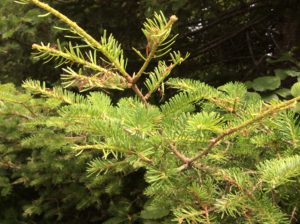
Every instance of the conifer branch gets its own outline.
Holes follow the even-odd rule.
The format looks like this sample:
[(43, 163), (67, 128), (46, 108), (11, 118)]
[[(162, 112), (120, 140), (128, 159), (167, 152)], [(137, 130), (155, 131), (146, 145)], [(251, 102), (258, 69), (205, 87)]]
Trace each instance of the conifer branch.
[(146, 37), (148, 42), (146, 47), (146, 51), (148, 52), (150, 47), (150, 51), (147, 55), (146, 59), (144, 63), (140, 69), (134, 77), (132, 81), (132, 83), (136, 83), (143, 74), (151, 61), (154, 58), (159, 46), (166, 40), (170, 33), (170, 30), (172, 26), (178, 19), (175, 15), (172, 15), (167, 23), (164, 22), (166, 22), (164, 17), (161, 13), (161, 15), (155, 14), (156, 20), (148, 20), (145, 24), (144, 22), (144, 27), (143, 31)]
[(292, 223), (293, 223), (294, 219), (296, 222), (297, 219), (295, 217), (297, 213), (298, 208), (296, 207), (294, 207), (292, 212), (290, 216), (289, 222)]
[(2, 167), (6, 169), (18, 170), (21, 169), (21, 166), (13, 163), (10, 161), (3, 161), (5, 162), (0, 162), (0, 167)]
[(267, 110), (256, 116), (252, 119), (248, 120), (237, 126), (229, 129), (225, 131), (211, 142), (209, 145), (204, 151), (192, 158), (190, 162), (192, 162), (206, 155), (211, 151), (214, 146), (226, 137), (247, 127), (275, 113), (277, 113), (290, 107), (298, 101), (300, 100), (300, 97), (297, 97), (290, 100), (281, 103), (275, 106), (270, 108)]
[(128, 150), (125, 150), (118, 147), (102, 144), (95, 144), (91, 145), (77, 145), (73, 146), (73, 149), (76, 150), (82, 150), (93, 149), (100, 150), (107, 149), (116, 151), (121, 152), (128, 152)]
[(158, 89), (163, 83), (164, 81), (175, 67), (180, 64), (185, 60), (186, 60), (189, 55), (190, 54), (187, 54), (183, 57), (182, 58), (180, 52), (172, 52), (170, 55), (171, 59), (171, 63), (167, 66), (165, 62), (164, 61), (160, 61), (154, 71), (149, 73), (149, 77), (146, 81), (145, 84), (148, 89), (148, 93), (145, 95), (145, 99), (147, 100), (151, 97), (152, 93)]
[(188, 164), (190, 161), (190, 159), (188, 158), (183, 154), (177, 150), (175, 143), (171, 143), (173, 144), (170, 144), (170, 147), (175, 156), (179, 159), (185, 164)]
[(103, 151), (104, 157), (106, 158), (109, 153), (113, 154), (117, 159), (116, 153), (124, 153), (127, 155), (133, 155), (137, 156), (140, 160), (148, 164), (152, 164), (153, 162), (152, 160), (140, 153), (132, 151), (127, 149), (123, 149), (119, 147), (103, 144), (96, 144), (92, 145), (77, 145), (73, 146), (73, 149), (79, 151), (79, 152), (77, 155), (81, 154), (82, 151), (89, 149), (99, 150)]
[[(77, 24), (61, 13), (47, 4), (42, 2), (38, 0), (28, 0), (31, 2), (41, 8), (49, 12), (71, 27), (72, 30), (81, 37), (83, 38), (85, 42), (89, 44), (90, 46), (97, 49), (111, 62), (113, 66), (117, 68), (118, 70), (124, 77), (128, 83), (128, 88), (132, 88), (132, 89), (137, 95), (141, 100), (143, 103), (147, 104), (147, 101), (137, 86), (133, 84), (133, 79), (126, 71), (123, 64), (120, 63), (118, 59), (113, 57), (107, 49), (110, 45), (109, 44), (106, 48), (103, 44), (107, 44), (110, 41), (118, 50), (118, 52), (121, 52), (120, 47), (115, 40), (114, 40), (111, 35), (107, 40), (106, 37), (106, 33), (105, 33), (103, 38), (102, 39), (102, 44), (95, 39), (87, 33), (79, 26)], [(168, 23), (167, 27), (170, 28), (172, 22), (171, 22), (169, 23)], [(118, 54), (118, 58), (119, 57), (123, 60), (123, 56)], [(172, 21), (175, 22), (173, 17)]]
[(147, 157), (140, 153), (132, 153), (135, 155), (142, 161), (148, 164), (149, 164), (153, 165), (153, 161)]
[(115, 89), (122, 90), (128, 87), (127, 83), (124, 79), (124, 77), (118, 75), (114, 75), (114, 73), (109, 74), (109, 75), (102, 74), (97, 73), (91, 76), (87, 76), (82, 74), (83, 71), (81, 69), (77, 72), (76, 72), (72, 69), (69, 67), (65, 69), (62, 70), (66, 73), (61, 75), (61, 79), (64, 80), (63, 84), (65, 88), (72, 86), (76, 86), (78, 87), (80, 91), (85, 91), (96, 88), (102, 88)]
[(113, 64), (126, 79), (129, 83), (132, 80), (130, 76), (125, 70), (118, 60), (117, 59), (112, 57), (110, 53), (106, 50), (104, 46), (101, 44), (85, 31), (78, 25), (67, 17), (58, 11), (47, 4), (42, 2), (38, 0), (31, 0), (29, 1), (41, 8), (49, 12), (71, 27), (73, 30), (89, 44), (93, 47), (99, 50), (105, 57), (109, 59), (109, 61), (113, 63)]
[[(47, 57), (52, 56), (53, 58), (55, 57), (59, 57), (64, 59), (72, 63), (75, 63), (83, 65), (85, 67), (93, 69), (93, 70), (101, 72), (101, 73), (109, 75), (113, 73), (112, 71), (104, 68), (94, 63), (89, 62), (78, 56), (73, 54), (72, 55), (56, 49), (52, 47), (49, 46), (51, 45), (47, 45), (41, 44), (43, 45), (34, 44), (33, 43), (32, 48), (37, 50), (41, 53), (48, 53)], [(40, 54), (38, 54), (37, 57), (40, 55), (43, 56)]]
[[(127, 62), (124, 58), (120, 44), (116, 41), (112, 35), (106, 38), (106, 30), (104, 33), (100, 42), (95, 39), (69, 18), (47, 4), (42, 2), (39, 0), (26, 0), (25, 3), (30, 2), (45, 10), (51, 14), (52, 14), (69, 26), (71, 32), (77, 35), (81, 38), (91, 47), (98, 50), (110, 61), (111, 65), (117, 69), (127, 82), (126, 88), (131, 88), (141, 100), (143, 103), (147, 104), (147, 100), (155, 90), (159, 87), (158, 82), (154, 89), (144, 96), (140, 90), (135, 84), (145, 71), (152, 59), (160, 57), (171, 51), (171, 47), (177, 35), (169, 40), (167, 40), (170, 34), (172, 26), (178, 19), (175, 15), (171, 16), (169, 20), (167, 21), (162, 13), (155, 13), (154, 19), (147, 19), (142, 30), (147, 39), (147, 56), (144, 63), (136, 75), (130, 76), (125, 70)], [(71, 46), (70, 52), (65, 52), (52, 48), (49, 46), (38, 45), (34, 44), (33, 47), (42, 53), (38, 56), (44, 57), (49, 60), (60, 57), (64, 59), (60, 61), (60, 65), (66, 62), (64, 60), (80, 64), (84, 66), (107, 75), (110, 74), (117, 75), (111, 70), (104, 68), (98, 65), (91, 60), (91, 62), (85, 60), (80, 52), (71, 54), (73, 50)], [(77, 81), (73, 82), (72, 79), (76, 81), (76, 77), (64, 77), (65, 79), (69, 78), (71, 80), (67, 83), (67, 87), (72, 85)], [(89, 78), (88, 83), (97, 84), (96, 87), (100, 87), (103, 88), (103, 86)], [(93, 85), (88, 85), (87, 89), (93, 88)], [(81, 82), (83, 77), (80, 77)], [(160, 55), (156, 55), (157, 52)], [(48, 54), (42, 52), (47, 52)]]
[(99, 175), (101, 173), (105, 174), (110, 171), (117, 169), (120, 166), (126, 166), (127, 164), (127, 162), (125, 160), (117, 161), (104, 160), (99, 158), (97, 158), (92, 161), (88, 163), (89, 168), (88, 166), (87, 172), (89, 173), (89, 176), (95, 174)]
[[(14, 104), (18, 104), (22, 106), (29, 112), (30, 112), (30, 113), (33, 117), (37, 117), (37, 115), (34, 111), (30, 106), (28, 106), (26, 102), (19, 101), (17, 100), (7, 99), (1, 98), (2, 101), (6, 101), (6, 102)], [(32, 118), (31, 116), (30, 118)]]
[(37, 115), (31, 107), (26, 104), (28, 103), (20, 103), (23, 107), (27, 109), (34, 117), (37, 117)]
[(258, 122), (267, 117), (271, 115), (279, 112), (288, 108), (293, 107), (296, 102), (300, 101), (300, 96), (299, 96), (290, 100), (282, 102), (268, 109), (251, 119), (246, 121), (239, 125), (235, 127), (230, 128), (226, 130), (221, 134), (217, 137), (213, 139), (207, 147), (207, 148), (193, 157), (189, 160), (189, 164), (188, 162), (177, 169), (181, 171), (189, 167), (192, 163), (206, 155), (213, 149), (215, 145), (216, 145), (226, 137), (239, 131)]
[(84, 101), (84, 97), (80, 95), (75, 94), (62, 88), (57, 87), (53, 87), (52, 89), (46, 87), (46, 83), (44, 82), (37, 81), (31, 80), (27, 80), (23, 82), (22, 87), (29, 91), (30, 93), (35, 94), (41, 94), (41, 95), (49, 98), (53, 98), (61, 100), (63, 103), (70, 104), (80, 103)]
[(147, 100), (151, 97), (152, 93), (158, 89), (162, 83), (167, 77), (176, 65), (177, 64), (170, 64), (169, 66), (165, 67), (164, 72), (163, 70), (161, 75), (160, 73), (160, 76), (157, 81), (154, 85), (145, 96), (146, 101)]

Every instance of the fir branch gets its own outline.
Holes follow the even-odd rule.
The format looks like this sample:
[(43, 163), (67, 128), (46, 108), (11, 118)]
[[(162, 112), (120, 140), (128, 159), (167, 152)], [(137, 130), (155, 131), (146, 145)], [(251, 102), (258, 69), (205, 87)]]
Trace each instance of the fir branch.
[[(85, 67), (89, 68), (107, 75), (111, 75), (109, 74), (115, 75), (112, 70), (106, 69), (96, 64), (94, 60), (90, 62), (85, 60), (83, 57), (81, 52), (75, 52), (73, 46), (69, 43), (70, 48), (69, 49), (65, 49), (66, 52), (61, 51), (63, 50), (58, 50), (53, 47), (50, 46), (50, 44), (46, 45), (42, 43), (41, 45), (35, 44), (32, 45), (32, 48), (40, 52), (34, 57), (39, 58), (44, 58), (48, 60), (62, 58), (65, 60), (59, 62), (59, 65), (62, 64), (66, 63), (66, 61), (83, 65)], [(94, 58), (90, 58), (91, 61)], [(80, 48), (75, 48), (78, 49)]]
[(139, 79), (144, 73), (149, 64), (154, 57), (155, 59), (155, 54), (158, 49), (158, 47), (168, 38), (172, 25), (179, 19), (174, 15), (171, 16), (168, 22), (167, 23), (164, 16), (162, 13), (160, 14), (155, 13), (155, 19), (151, 20), (149, 19), (144, 23), (144, 27), (143, 31), (148, 41), (146, 49), (147, 52), (150, 48), (150, 53), (148, 54), (147, 55), (146, 59), (142, 66), (134, 77), (132, 81), (132, 83), (136, 83)]
[(273, 106), (259, 114), (254, 117), (254, 118), (250, 119), (235, 127), (230, 128), (226, 130), (217, 137), (211, 140), (209, 145), (208, 145), (206, 149), (196, 155), (189, 160), (189, 163), (187, 163), (178, 168), (179, 172), (187, 168), (195, 161), (207, 155), (214, 147), (216, 145), (226, 137), (235, 133), (262, 120), (263, 119), (281, 111), (289, 108), (294, 106), (296, 102), (300, 101), (300, 96), (290, 100), (282, 102), (277, 105)]
[(148, 100), (154, 91), (155, 91), (161, 86), (164, 81), (175, 67), (185, 61), (189, 55), (187, 53), (185, 57), (181, 57), (181, 56), (180, 52), (174, 52), (170, 54), (172, 63), (171, 64), (167, 66), (165, 62), (164, 61), (160, 61), (154, 71), (149, 73), (149, 77), (146, 81), (145, 84), (148, 89), (148, 93), (145, 95), (145, 99)]
[(96, 40), (78, 25), (67, 17), (58, 11), (47, 4), (42, 2), (38, 0), (28, 0), (31, 2), (41, 8), (45, 10), (58, 18), (63, 22), (70, 26), (72, 30), (81, 37), (83, 38), (85, 42), (89, 44), (91, 46), (99, 50), (105, 57), (109, 59), (109, 61), (113, 63), (113, 64), (126, 79), (127, 81), (131, 82), (131, 78), (129, 74), (125, 71), (125, 69), (117, 58), (114, 58), (110, 53), (107, 48)]
[(295, 155), (295, 156), (284, 158), (268, 160), (262, 163), (258, 166), (258, 170), (261, 175), (262, 181), (266, 182), (269, 186), (271, 190), (277, 187), (290, 181), (290, 179), (299, 175), (300, 175), (300, 157), (299, 155)]
[(81, 103), (85, 101), (85, 98), (82, 96), (66, 90), (62, 88), (58, 87), (55, 87), (51, 89), (46, 87), (46, 83), (30, 79), (23, 82), (22, 87), (24, 88), (33, 94), (40, 94), (44, 96), (49, 98), (53, 98), (61, 100), (64, 103), (68, 104), (72, 104)]
[(240, 102), (240, 100), (245, 93), (246, 89), (244, 85), (235, 83), (229, 83), (216, 89), (206, 84), (199, 81), (187, 79), (172, 78), (167, 81), (168, 85), (172, 87), (188, 93), (197, 96), (197, 100), (203, 99), (208, 101), (225, 110), (231, 113), (235, 113), (236, 116), (240, 116), (236, 113), (236, 109)]
[(76, 154), (78, 155), (80, 154), (85, 150), (92, 150), (90, 149), (98, 150), (102, 151), (104, 160), (105, 159), (109, 159), (108, 158), (109, 155), (113, 155), (114, 158), (117, 159), (120, 157), (120, 153), (124, 153), (128, 152), (128, 150), (113, 146), (100, 143), (102, 144), (86, 145), (74, 145), (72, 148), (77, 151), (79, 151), (80, 152)]
[(256, 220), (256, 223), (280, 224), (288, 224), (289, 222), (287, 215), (282, 212), (277, 205), (276, 205), (269, 201), (267, 197), (263, 197), (260, 199), (253, 200), (249, 202), (250, 208), (252, 211), (254, 220)]
[(10, 161), (3, 161), (5, 162), (0, 161), (0, 167), (5, 169), (12, 170), (20, 170), (21, 168), (21, 166), (13, 163)]
[(292, 223), (294, 223), (292, 222), (297, 220), (295, 216), (296, 216), (298, 208), (296, 207), (294, 207), (292, 212), (290, 216), (289, 222)]
[(85, 150), (89, 150), (93, 149), (95, 150), (99, 150), (103, 152), (103, 158), (106, 159), (107, 159), (108, 155), (111, 154), (116, 158), (114, 159), (118, 159), (119, 156), (118, 153), (124, 153), (124, 155), (133, 155), (137, 156), (140, 160), (148, 164), (153, 164), (153, 161), (141, 153), (126, 149), (111, 145), (103, 144), (96, 144), (92, 145), (74, 145), (72, 148), (77, 151), (80, 151), (76, 154), (79, 155)]
[[(123, 55), (123, 51), (120, 45), (111, 34), (108, 38), (105, 30), (100, 42), (95, 39), (74, 22), (64, 15), (47, 4), (42, 2), (39, 0), (24, 0), (25, 3), (30, 2), (47, 11), (47, 15), (50, 13), (58, 18), (70, 27), (70, 31), (81, 38), (91, 47), (98, 50), (110, 61), (112, 66), (116, 68), (127, 81), (127, 87), (132, 89), (142, 101), (146, 104), (148, 99), (151, 95), (160, 85), (156, 84), (154, 90), (150, 91), (146, 96), (143, 95), (139, 88), (135, 85), (138, 80), (145, 71), (152, 59), (162, 56), (169, 52), (176, 36), (167, 41), (173, 24), (177, 21), (177, 17), (173, 15), (170, 18), (168, 22), (162, 13), (158, 14), (156, 12), (153, 19), (147, 19), (142, 30), (148, 40), (147, 48), (150, 52), (145, 59), (144, 63), (136, 75), (131, 76), (125, 71), (127, 62)], [(51, 48), (50, 45), (46, 46), (40, 45), (34, 45), (32, 46), (40, 52), (39, 57), (43, 57), (49, 60), (60, 57), (61, 59), (59, 65), (63, 64), (67, 61), (80, 64), (84, 66), (107, 75), (113, 73), (112, 71), (104, 68), (96, 64), (91, 58), (90, 62), (84, 59), (78, 48), (75, 52), (72, 46), (65, 52)], [(157, 51), (161, 55), (154, 55)], [(66, 85), (71, 85), (74, 83), (70, 82)], [(89, 81), (93, 84), (97, 82)], [(97, 85), (97, 87), (102, 87), (101, 85)], [(87, 89), (92, 88), (90, 85)], [(160, 49), (159, 47), (164, 47)]]
[[(64, 15), (47, 4), (42, 2), (38, 0), (28, 0), (39, 7), (49, 12), (71, 27), (74, 33), (78, 34), (86, 43), (92, 47), (97, 49), (111, 62), (113, 66), (117, 68), (118, 70), (124, 77), (128, 83), (128, 88), (130, 88), (134, 91), (144, 104), (147, 104), (147, 101), (139, 89), (135, 84), (137, 80), (133, 83), (133, 78), (127, 73), (124, 67), (126, 63), (123, 63), (124, 60), (120, 46), (115, 39), (111, 35), (107, 40), (105, 32), (101, 40), (101, 43), (100, 43), (87, 33), (79, 26), (74, 22)], [(144, 66), (145, 69), (147, 67), (150, 61)], [(111, 54), (111, 53), (120, 52), (117, 54)], [(169, 29), (171, 24), (168, 24)], [(112, 57), (117, 55), (117, 58)], [(139, 72), (142, 74), (144, 71)], [(114, 46), (114, 49), (110, 48)], [(175, 19), (173, 17), (172, 21)]]
[(24, 115), (25, 117), (33, 119), (31, 118), (36, 117), (38, 116), (33, 109), (34, 108), (32, 108), (28, 105), (29, 104), (21, 100), (19, 102), (16, 98), (16, 100), (8, 98), (2, 98), (0, 94), (0, 100), (2, 100), (2, 101), (14, 104), (18, 104), (24, 107), (32, 116), (28, 116)]
[(234, 194), (230, 193), (231, 194), (224, 195), (221, 199), (217, 199), (215, 205), (214, 205), (218, 211), (222, 213), (222, 217), (225, 214), (235, 218), (242, 215), (247, 207), (248, 199), (245, 195), (238, 193)]
[(190, 112), (194, 110), (195, 108), (193, 104), (197, 99), (195, 96), (196, 95), (188, 94), (185, 92), (181, 92), (168, 100), (165, 104), (161, 106), (162, 113), (167, 117), (173, 117), (174, 115), (178, 115), (179, 113)]
[(177, 208), (177, 209), (173, 211), (175, 217), (172, 221), (182, 224), (185, 223), (191, 224), (196, 223), (203, 223), (208, 224), (207, 219), (206, 212), (204, 211), (199, 210), (198, 208), (196, 209), (191, 206), (187, 206), (187, 205), (181, 208)]
[(82, 74), (83, 72), (81, 69), (77, 72), (72, 69), (69, 67), (65, 69), (62, 70), (66, 73), (61, 75), (61, 79), (65, 81), (61, 84), (63, 84), (65, 88), (72, 86), (74, 86), (78, 87), (80, 91), (85, 91), (90, 90), (96, 88), (104, 88), (122, 90), (128, 87), (127, 83), (123, 77), (118, 75), (114, 75), (114, 73), (110, 73), (109, 75), (98, 73), (95, 74), (91, 76), (87, 76)]
[(150, 73), (150, 75), (149, 79), (146, 80), (146, 85), (149, 91), (145, 96), (146, 101), (147, 100), (151, 97), (152, 93), (158, 89), (162, 83), (167, 77), (174, 68), (176, 66), (175, 64), (171, 64), (168, 66), (167, 67), (164, 63), (160, 62), (157, 68), (156, 67), (153, 73)]
[(114, 161), (99, 159), (101, 158), (97, 158), (88, 163), (88, 167), (87, 171), (89, 174), (89, 176), (94, 174), (98, 175), (103, 173), (104, 174), (108, 173), (108, 172), (113, 170), (116, 171), (120, 167), (125, 166), (128, 164), (127, 161), (123, 160), (122, 161), (112, 160)]

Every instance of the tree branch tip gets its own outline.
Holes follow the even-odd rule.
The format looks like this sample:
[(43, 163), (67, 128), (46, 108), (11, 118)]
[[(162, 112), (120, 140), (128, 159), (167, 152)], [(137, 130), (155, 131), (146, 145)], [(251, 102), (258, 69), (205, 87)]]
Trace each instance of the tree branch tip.
[(170, 17), (170, 21), (173, 23), (177, 21), (178, 19), (179, 18), (175, 15), (173, 15)]

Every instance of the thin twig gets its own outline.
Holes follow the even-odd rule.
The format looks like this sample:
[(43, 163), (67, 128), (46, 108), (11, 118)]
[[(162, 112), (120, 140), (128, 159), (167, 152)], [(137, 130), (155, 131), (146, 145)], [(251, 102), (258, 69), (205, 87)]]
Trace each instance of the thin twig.
[(148, 100), (151, 96), (153, 92), (159, 88), (161, 84), (170, 73), (174, 68), (175, 66), (176, 68), (176, 64), (172, 64), (168, 66), (165, 71), (164, 74), (161, 75), (162, 78), (161, 79), (158, 83), (156, 83), (155, 87), (151, 90), (145, 95), (145, 99)]
[(145, 98), (140, 90), (137, 86), (136, 84), (133, 84), (131, 88), (132, 88), (132, 89), (142, 101), (145, 105), (148, 105), (147, 99)]
[(297, 220), (295, 216), (297, 211), (297, 207), (294, 207), (294, 208), (291, 214), (290, 220), (289, 220), (291, 224), (293, 221), (294, 220), (298, 221)]
[(184, 164), (188, 164), (190, 160), (190, 159), (183, 154), (178, 151), (176, 147), (175, 143), (171, 143), (173, 144), (170, 144), (170, 147), (175, 156), (180, 159)]
[(252, 59), (255, 66), (255, 67), (257, 66), (257, 62), (255, 58), (255, 57), (251, 43), (250, 36), (249, 37), (249, 32), (246, 32), (246, 36), (249, 52), (250, 54)]
[[(137, 73), (133, 78), (131, 83), (134, 84), (136, 83), (143, 74), (151, 61), (155, 56), (155, 54), (158, 48), (162, 43), (163, 40), (159, 39), (152, 44), (149, 55), (147, 55), (147, 57), (144, 63)], [(178, 19), (175, 15), (172, 15), (169, 19), (167, 23), (164, 28), (166, 30), (170, 28)], [(149, 40), (147, 45), (148, 47), (149, 45)]]
[(133, 77), (132, 82), (134, 84), (136, 83), (145, 71), (146, 69), (149, 65), (149, 64), (155, 55), (158, 45), (159, 44), (154, 44), (154, 45), (151, 50), (150, 53), (146, 59), (144, 63), (136, 75)]

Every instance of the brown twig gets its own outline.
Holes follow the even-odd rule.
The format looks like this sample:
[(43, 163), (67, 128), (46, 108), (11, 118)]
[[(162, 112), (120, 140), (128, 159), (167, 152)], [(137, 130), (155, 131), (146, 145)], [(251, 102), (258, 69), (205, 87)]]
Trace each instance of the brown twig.
[(136, 94), (142, 101), (146, 106), (148, 104), (147, 100), (144, 96), (140, 90), (137, 86), (136, 84), (133, 84), (131, 88), (132, 88), (132, 89)]
[(190, 159), (183, 154), (178, 151), (176, 147), (175, 143), (171, 143), (170, 146), (171, 149), (174, 154), (175, 156), (176, 154), (176, 157), (180, 159), (184, 164), (188, 164), (190, 160)]
[(293, 220), (297, 220), (295, 216), (297, 211), (297, 207), (294, 207), (294, 208), (291, 214), (290, 220), (289, 220), (291, 224), (293, 221)]

